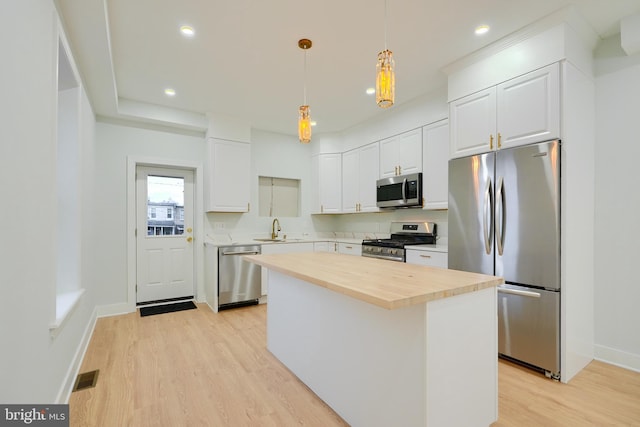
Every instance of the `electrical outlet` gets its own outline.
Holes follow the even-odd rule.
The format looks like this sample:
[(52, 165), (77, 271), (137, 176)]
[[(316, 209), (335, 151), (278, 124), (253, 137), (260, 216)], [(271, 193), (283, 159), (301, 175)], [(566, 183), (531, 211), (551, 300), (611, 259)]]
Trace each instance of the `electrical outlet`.
[(223, 222), (215, 222), (214, 225), (214, 230), (224, 230), (225, 228), (225, 223)]

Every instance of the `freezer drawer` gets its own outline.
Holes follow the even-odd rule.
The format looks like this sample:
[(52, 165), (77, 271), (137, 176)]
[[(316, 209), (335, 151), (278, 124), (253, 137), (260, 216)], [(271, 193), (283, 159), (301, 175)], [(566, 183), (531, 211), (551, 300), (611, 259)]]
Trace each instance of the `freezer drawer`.
[(560, 368), (560, 323), (559, 319), (560, 311), (560, 292), (549, 291), (512, 285), (503, 285), (498, 287), (498, 314), (499, 332), (498, 349), (499, 353), (542, 369), (555, 378), (559, 376)]

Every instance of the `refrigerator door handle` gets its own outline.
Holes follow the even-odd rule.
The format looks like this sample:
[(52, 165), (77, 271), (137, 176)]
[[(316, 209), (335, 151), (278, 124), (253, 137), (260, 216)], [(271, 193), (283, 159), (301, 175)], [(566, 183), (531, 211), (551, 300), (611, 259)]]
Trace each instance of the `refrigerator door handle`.
[(484, 239), (485, 247), (485, 251), (487, 255), (491, 254), (492, 249), (491, 240), (492, 235), (493, 237), (494, 217), (494, 204), (492, 186), (492, 182), (490, 178), (487, 181), (484, 198), (483, 223)]
[(537, 292), (519, 290), (506, 288), (503, 288), (499, 286), (498, 285), (497, 290), (500, 293), (512, 294), (515, 295), (528, 297), (539, 298), (541, 297), (541, 294)]
[[(500, 177), (498, 183), (497, 187), (496, 202), (496, 212), (499, 204), (500, 220), (500, 224), (496, 224), (496, 243), (499, 255), (502, 256), (503, 252), (505, 225), (506, 214), (505, 211), (505, 207), (504, 182), (503, 177)], [(496, 222), (498, 219), (498, 215), (496, 215)]]

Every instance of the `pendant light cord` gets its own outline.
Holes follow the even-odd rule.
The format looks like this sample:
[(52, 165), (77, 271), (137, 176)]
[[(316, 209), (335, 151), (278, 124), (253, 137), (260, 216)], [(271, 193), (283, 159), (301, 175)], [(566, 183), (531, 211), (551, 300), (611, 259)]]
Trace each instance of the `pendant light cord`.
[(306, 82), (307, 78), (307, 49), (305, 49), (304, 52), (304, 72), (303, 87), (304, 101), (304, 105), (307, 105), (307, 86)]
[(385, 50), (389, 50), (387, 48), (387, 0), (385, 0), (384, 3), (384, 44)]

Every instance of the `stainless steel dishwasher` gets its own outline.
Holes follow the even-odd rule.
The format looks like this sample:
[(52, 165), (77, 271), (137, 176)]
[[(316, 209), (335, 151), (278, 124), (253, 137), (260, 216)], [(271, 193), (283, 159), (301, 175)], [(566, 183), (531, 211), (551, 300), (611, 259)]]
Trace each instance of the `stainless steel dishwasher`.
[(236, 307), (257, 304), (261, 294), (261, 268), (256, 264), (242, 260), (242, 255), (253, 255), (261, 253), (261, 245), (237, 245), (235, 246), (222, 246), (218, 248), (218, 310)]

